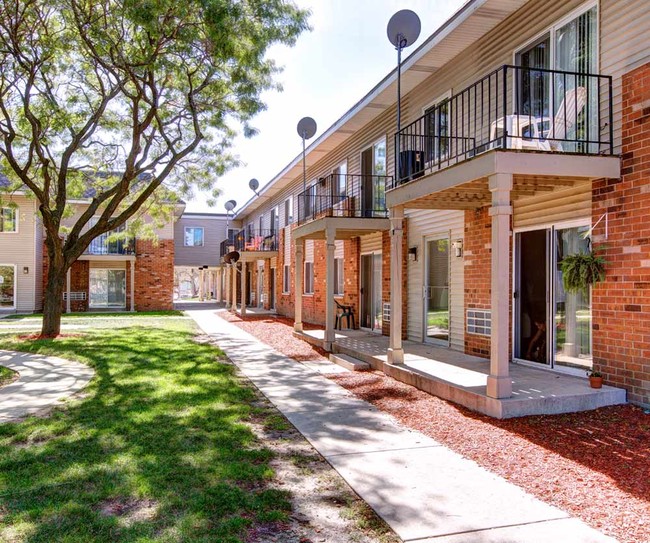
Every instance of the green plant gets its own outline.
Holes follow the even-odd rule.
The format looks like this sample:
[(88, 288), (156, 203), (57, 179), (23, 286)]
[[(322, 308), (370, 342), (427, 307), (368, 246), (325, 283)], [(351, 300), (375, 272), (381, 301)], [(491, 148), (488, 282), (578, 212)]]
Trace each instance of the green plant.
[(603, 377), (603, 374), (599, 371), (591, 370), (587, 370), (586, 374), (587, 374), (588, 377)]
[(605, 276), (605, 261), (603, 257), (594, 254), (593, 252), (585, 253), (580, 252), (572, 255), (565, 256), (560, 263), (562, 273), (563, 285), (566, 292), (572, 293), (583, 292), (586, 296), (590, 285), (604, 280)]

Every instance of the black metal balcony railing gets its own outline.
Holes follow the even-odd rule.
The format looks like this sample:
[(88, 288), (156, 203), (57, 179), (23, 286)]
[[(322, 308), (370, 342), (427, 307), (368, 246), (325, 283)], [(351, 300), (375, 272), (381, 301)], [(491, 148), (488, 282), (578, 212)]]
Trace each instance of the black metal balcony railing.
[(497, 148), (587, 154), (613, 154), (612, 77), (608, 76), (505, 65), (430, 110), (396, 134), (396, 178), (390, 189), (426, 174), (456, 164), (488, 150)]
[(83, 254), (94, 255), (135, 255), (135, 242), (134, 238), (125, 238), (109, 239), (114, 232), (107, 232), (93, 239)]
[(322, 217), (354, 217), (383, 218), (387, 217), (387, 210), (385, 200), (385, 191), (387, 186), (392, 180), (392, 176), (380, 175), (348, 174), (339, 174), (335, 173), (321, 179), (316, 183), (298, 195), (298, 225)]
[(222, 256), (233, 250), (240, 252), (258, 251), (265, 252), (278, 250), (278, 243), (277, 232), (272, 230), (256, 230), (247, 232), (243, 230), (238, 233), (230, 240), (225, 240), (221, 242), (220, 252)]

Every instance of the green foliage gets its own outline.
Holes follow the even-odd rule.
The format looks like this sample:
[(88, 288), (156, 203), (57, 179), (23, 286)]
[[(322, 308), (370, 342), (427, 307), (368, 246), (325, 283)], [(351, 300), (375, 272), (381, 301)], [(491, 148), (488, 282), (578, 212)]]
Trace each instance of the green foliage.
[(4, 366), (0, 366), (0, 386), (13, 380), (16, 374), (14, 371)]
[(152, 319), (146, 315), (107, 329), (84, 331), (79, 335), (53, 340), (23, 341), (1, 338), (0, 347), (55, 355), (91, 364), (97, 374), (80, 399), (68, 403), (47, 417), (32, 417), (18, 424), (0, 424), (0, 541), (43, 543), (209, 542), (242, 543), (250, 527), (273, 520), (286, 520), (290, 507), (287, 494), (269, 487), (272, 456), (244, 422), (250, 418), (255, 393), (238, 379), (233, 366), (224, 362), (222, 351), (207, 344), (194, 343), (194, 326), (186, 319), (159, 317), (149, 326), (140, 325)]
[(579, 253), (565, 256), (560, 263), (562, 274), (563, 285), (565, 290), (570, 293), (583, 292), (586, 296), (590, 285), (603, 281), (605, 277), (605, 259), (601, 256), (596, 255), (592, 252), (586, 253)]

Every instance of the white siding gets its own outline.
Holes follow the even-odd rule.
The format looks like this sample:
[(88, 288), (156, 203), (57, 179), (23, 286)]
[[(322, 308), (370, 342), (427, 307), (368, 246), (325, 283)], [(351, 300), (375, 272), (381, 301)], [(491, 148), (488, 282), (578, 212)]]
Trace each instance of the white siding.
[(532, 197), (516, 200), (513, 205), (513, 227), (518, 228), (591, 217), (591, 182), (585, 182), (570, 188), (539, 194)]
[[(408, 261), (407, 269), (408, 277), (407, 310), (407, 334), (409, 339), (416, 341), (423, 341), (424, 332), (423, 319), (424, 314), (423, 299), (424, 271), (425, 262), (424, 243), (425, 238), (439, 236), (449, 237), (451, 242), (463, 238), (464, 232), (464, 213), (460, 211), (446, 211), (419, 210), (407, 212), (408, 224), (408, 247), (417, 247), (418, 255), (418, 261)], [(450, 347), (455, 350), (464, 351), (464, 267), (463, 258), (455, 257), (450, 248), (450, 291), (449, 295), (450, 313)]]
[(378, 253), (382, 252), (382, 232), (372, 234), (360, 237), (360, 251), (362, 254), (367, 253)]

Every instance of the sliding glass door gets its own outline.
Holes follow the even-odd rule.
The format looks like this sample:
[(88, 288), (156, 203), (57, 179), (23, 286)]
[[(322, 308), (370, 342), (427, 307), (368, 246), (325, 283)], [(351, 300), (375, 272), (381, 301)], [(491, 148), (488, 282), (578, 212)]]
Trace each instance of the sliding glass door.
[(126, 307), (126, 270), (120, 269), (90, 269), (90, 285), (89, 308), (122, 308)]

